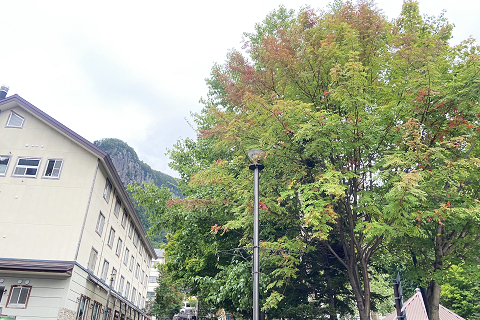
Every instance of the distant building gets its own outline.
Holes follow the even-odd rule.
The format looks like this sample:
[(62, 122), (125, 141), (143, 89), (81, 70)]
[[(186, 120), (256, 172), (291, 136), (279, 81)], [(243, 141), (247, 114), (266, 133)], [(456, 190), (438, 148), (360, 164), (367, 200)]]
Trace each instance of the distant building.
[[(149, 240), (108, 154), (17, 95), (0, 100), (0, 314), (22, 319), (103, 320), (103, 310), (109, 310), (109, 319), (146, 319), (145, 306), (151, 263), (156, 260), (157, 256)], [(115, 275), (108, 307), (106, 300), (109, 289), (111, 273)]]
[[(422, 295), (419, 289), (417, 289), (416, 293), (409, 299), (403, 304), (402, 311), (405, 311), (406, 315), (406, 319), (411, 320), (428, 320), (427, 312), (425, 306)], [(439, 316), (440, 320), (466, 320), (441, 305), (439, 305)], [(397, 316), (396, 311), (386, 316), (383, 320), (396, 320)]]
[[(156, 259), (152, 260), (151, 265), (150, 273), (147, 290), (147, 299), (151, 301), (155, 300), (155, 288), (158, 287), (158, 282), (157, 282), (159, 275), (158, 269), (156, 267), (157, 264), (163, 264), (165, 263), (164, 250), (162, 249), (154, 249), (157, 257)], [(154, 320), (157, 318), (154, 316), (152, 316), (152, 320)]]

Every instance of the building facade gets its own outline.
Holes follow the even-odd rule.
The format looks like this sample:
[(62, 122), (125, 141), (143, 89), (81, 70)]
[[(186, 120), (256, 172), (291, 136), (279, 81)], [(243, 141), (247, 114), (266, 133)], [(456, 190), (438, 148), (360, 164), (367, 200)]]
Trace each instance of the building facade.
[[(23, 319), (66, 319), (70, 320), (103, 319), (103, 311), (109, 311), (107, 319), (146, 319), (144, 309), (147, 297), (147, 289), (151, 263), (157, 257), (149, 240), (108, 154), (17, 95), (13, 95), (0, 101), (0, 314)], [(107, 295), (110, 290), (110, 299), (107, 307)]]
[[(164, 250), (162, 249), (154, 249), (157, 257), (155, 257), (157, 258), (152, 260), (151, 265), (150, 274), (148, 282), (147, 291), (147, 299), (151, 304), (155, 297), (155, 290), (157, 286), (158, 288), (158, 283), (157, 281), (159, 276), (159, 272), (157, 268), (158, 263), (159, 264), (163, 264), (165, 263)], [(154, 316), (152, 316), (152, 320), (154, 320), (157, 318)]]

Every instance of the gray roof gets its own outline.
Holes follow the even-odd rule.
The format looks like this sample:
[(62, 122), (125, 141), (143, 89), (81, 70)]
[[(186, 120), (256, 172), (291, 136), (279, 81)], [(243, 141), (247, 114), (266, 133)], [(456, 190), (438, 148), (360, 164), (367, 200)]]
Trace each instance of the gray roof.
[(107, 153), (67, 127), (30, 103), (16, 94), (0, 100), (0, 112), (6, 109), (10, 109), (14, 107), (19, 106), (59, 132), (74, 141), (90, 152), (97, 156), (108, 172), (109, 176), (113, 180), (112, 183), (120, 193), (121, 197), (132, 217), (135, 225), (151, 256), (155, 259), (158, 257), (150, 241), (146, 236), (146, 232), (142, 224), (126, 191), (114, 165), (111, 159)]

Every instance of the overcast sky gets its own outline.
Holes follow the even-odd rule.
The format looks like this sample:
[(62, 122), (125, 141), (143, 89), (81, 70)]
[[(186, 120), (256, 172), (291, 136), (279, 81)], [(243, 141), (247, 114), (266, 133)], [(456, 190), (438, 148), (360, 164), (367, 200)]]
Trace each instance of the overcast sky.
[[(177, 176), (168, 166), (168, 159), (165, 153), (179, 138), (196, 137), (188, 122), (191, 113), (200, 111), (199, 99), (207, 94), (205, 80), (214, 62), (224, 63), (227, 52), (233, 48), (241, 49), (242, 32), (252, 32), (255, 24), (262, 21), (268, 13), (282, 4), (296, 11), (307, 4), (314, 8), (325, 8), (330, 0), (320, 0), (309, 2), (305, 0), (265, 0), (217, 1), (213, 0), (159, 1), (14, 1), (0, 0), (2, 15), (0, 19), (0, 82), (11, 87), (8, 95), (17, 94), (90, 141), (106, 138), (118, 138), (126, 142), (137, 151), (139, 157), (154, 169)], [(419, 0), (422, 14), (437, 15), (445, 8), (447, 18), (455, 25), (453, 42), (457, 43), (471, 36), (480, 39), (480, 0)], [(378, 0), (377, 4), (391, 20), (399, 15), (403, 0)]]

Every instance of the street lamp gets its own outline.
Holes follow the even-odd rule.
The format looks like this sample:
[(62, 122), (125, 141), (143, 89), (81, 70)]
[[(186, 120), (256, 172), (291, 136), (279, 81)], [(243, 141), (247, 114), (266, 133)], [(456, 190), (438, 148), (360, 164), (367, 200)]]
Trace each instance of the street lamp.
[(109, 289), (107, 294), (106, 305), (104, 312), (104, 315), (103, 320), (107, 320), (108, 314), (108, 309), (109, 301), (111, 294), (111, 292), (113, 285), (115, 279), (116, 271), (117, 270), (113, 269), (111, 274), (110, 281)]
[(259, 320), (259, 278), (260, 274), (259, 265), (259, 241), (258, 237), (259, 231), (259, 219), (258, 215), (259, 201), (259, 173), (264, 167), (264, 165), (260, 164), (259, 161), (264, 156), (264, 152), (259, 149), (253, 149), (248, 151), (247, 155), (253, 162), (249, 167), (250, 170), (254, 171), (254, 214), (253, 247), (253, 320)]

